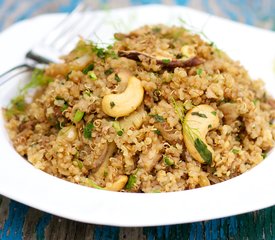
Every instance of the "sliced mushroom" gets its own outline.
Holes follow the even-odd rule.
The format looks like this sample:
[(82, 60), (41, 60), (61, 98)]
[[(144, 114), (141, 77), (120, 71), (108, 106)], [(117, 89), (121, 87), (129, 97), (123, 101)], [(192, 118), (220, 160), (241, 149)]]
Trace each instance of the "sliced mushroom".
[(219, 109), (223, 112), (226, 124), (230, 124), (236, 120), (239, 116), (240, 115), (238, 107), (239, 106), (235, 103), (225, 103), (221, 105), (220, 104)]
[(207, 143), (205, 138), (208, 131), (218, 127), (219, 125), (219, 119), (216, 112), (214, 108), (208, 105), (200, 105), (195, 107), (186, 114), (183, 124), (183, 135), (185, 144), (188, 151), (192, 157), (201, 163), (211, 164), (213, 158), (214, 152), (212, 148)]
[(162, 137), (169, 143), (174, 145), (175, 144), (180, 142), (178, 141), (180, 141), (175, 129), (171, 128), (167, 122), (160, 123), (156, 122), (154, 126), (160, 131)]
[(136, 61), (141, 61), (140, 56), (142, 56), (151, 59), (155, 59), (157, 64), (162, 66), (163, 68), (172, 69), (179, 67), (184, 68), (186, 68), (196, 66), (201, 64), (205, 61), (204, 60), (196, 56), (183, 61), (184, 60), (176, 59), (171, 59), (163, 58), (152, 56), (148, 54), (136, 51), (118, 51), (118, 55), (121, 57), (125, 57)]
[(148, 147), (146, 151), (142, 152), (140, 155), (139, 162), (138, 164), (148, 172), (150, 172), (161, 158), (162, 157), (161, 150), (163, 149), (163, 145), (157, 137), (151, 140), (153, 140), (152, 145), (155, 147)]
[(103, 161), (102, 159), (102, 163), (95, 173), (92, 175), (97, 178), (102, 178), (104, 176), (104, 172), (106, 171), (108, 166), (109, 158), (113, 155), (117, 148), (115, 143), (113, 142), (108, 144), (108, 148), (105, 155)]
[(135, 111), (131, 114), (129, 116), (125, 117), (119, 121), (120, 125), (121, 128), (125, 130), (130, 129), (128, 128), (134, 127), (135, 129), (139, 129), (144, 121), (147, 115), (146, 111), (145, 111), (143, 106), (141, 106)]

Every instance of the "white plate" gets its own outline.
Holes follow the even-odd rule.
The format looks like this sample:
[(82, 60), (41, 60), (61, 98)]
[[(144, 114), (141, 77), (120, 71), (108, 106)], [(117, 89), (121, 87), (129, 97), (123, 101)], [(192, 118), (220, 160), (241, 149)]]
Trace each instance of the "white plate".
[[(198, 189), (171, 193), (147, 194), (122, 193), (103, 191), (77, 185), (56, 178), (36, 169), (15, 152), (9, 140), (4, 126), (4, 122), (1, 113), (0, 122), (0, 143), (1, 149), (0, 166), (0, 193), (8, 197), (38, 209), (67, 218), (84, 222), (91, 223), (121, 226), (146, 226), (185, 223), (189, 222), (212, 219), (243, 213), (267, 207), (275, 204), (275, 151), (271, 152), (265, 160), (255, 168), (240, 176), (219, 184)], [(180, 23), (178, 19), (180, 17), (199, 29), (204, 28), (203, 32), (221, 48), (227, 51), (232, 58), (240, 60), (249, 71), (253, 77), (260, 77), (264, 79), (271, 94), (275, 97), (275, 78), (272, 68), (275, 57), (275, 33), (239, 24), (182, 7), (168, 7), (154, 5), (142, 7), (124, 9), (97, 13), (102, 17), (105, 16), (105, 26), (97, 32), (101, 41), (110, 41), (113, 31), (120, 30), (128, 30), (143, 24), (160, 23), (171, 24)], [(21, 62), (25, 53), (43, 34), (54, 26), (64, 15), (58, 14), (42, 16), (16, 24), (0, 35), (0, 72)], [(0, 106), (4, 107), (15, 94), (18, 87), (16, 81), (12, 81), (0, 88)]]

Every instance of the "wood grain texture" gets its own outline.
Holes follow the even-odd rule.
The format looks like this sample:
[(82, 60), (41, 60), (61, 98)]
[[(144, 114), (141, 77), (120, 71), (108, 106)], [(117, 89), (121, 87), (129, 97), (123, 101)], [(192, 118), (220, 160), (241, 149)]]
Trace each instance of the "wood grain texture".
[[(168, 226), (137, 228), (123, 228), (85, 224), (65, 219), (31, 208), (2, 196), (0, 196), (0, 240), (10, 239), (14, 240), (21, 239), (40, 239), (61, 240), (65, 239), (102, 240), (124, 240), (128, 239), (133, 240), (157, 240), (170, 239), (174, 240), (191, 239), (221, 240), (228, 239), (243, 239), (256, 240), (260, 239), (275, 240), (275, 206), (263, 210), (231, 217), (201, 222)], [(98, 9), (107, 6), (111, 8), (151, 3), (177, 4), (187, 6), (213, 14), (241, 22), (269, 29), (275, 30), (275, 0), (269, 0), (260, 1), (252, 0), (169, 0), (86, 0), (90, 2), (93, 9)], [(15, 22), (41, 14), (55, 12), (67, 12), (72, 10), (80, 0), (24, 0), (20, 1), (14, 0), (0, 0), (0, 31), (6, 28)]]

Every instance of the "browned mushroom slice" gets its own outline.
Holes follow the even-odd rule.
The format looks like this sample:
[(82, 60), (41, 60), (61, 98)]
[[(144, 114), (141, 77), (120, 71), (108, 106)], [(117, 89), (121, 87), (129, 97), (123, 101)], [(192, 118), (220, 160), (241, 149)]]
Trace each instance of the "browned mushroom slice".
[(179, 143), (183, 140), (180, 140), (178, 134), (177, 134), (175, 129), (171, 128), (167, 122), (162, 122), (164, 123), (155, 123), (155, 127), (160, 131), (160, 133), (165, 140), (169, 143), (175, 145), (173, 144)]
[(141, 62), (140, 56), (142, 56), (151, 59), (155, 59), (157, 64), (158, 64), (165, 68), (172, 69), (179, 67), (184, 68), (186, 68), (196, 66), (201, 64), (205, 61), (204, 60), (196, 56), (188, 59), (186, 60), (173, 59), (165, 58), (165, 57), (160, 59), (158, 56), (158, 58), (141, 52), (135, 51), (118, 51), (118, 55), (119, 57), (123, 57), (137, 61)]
[(152, 145), (153, 147), (149, 147), (144, 151), (140, 154), (139, 163), (138, 163), (140, 167), (145, 169), (147, 173), (148, 172), (152, 172), (151, 171), (162, 157), (161, 150), (163, 149), (163, 145), (157, 137), (153, 139)]
[(108, 166), (109, 158), (113, 155), (117, 148), (115, 143), (113, 142), (106, 144), (107, 147), (105, 152), (105, 149), (102, 155), (101, 154), (100, 163), (98, 166), (99, 166), (95, 173), (94, 172), (93, 176), (98, 177), (100, 178), (104, 176), (104, 170), (105, 172)]

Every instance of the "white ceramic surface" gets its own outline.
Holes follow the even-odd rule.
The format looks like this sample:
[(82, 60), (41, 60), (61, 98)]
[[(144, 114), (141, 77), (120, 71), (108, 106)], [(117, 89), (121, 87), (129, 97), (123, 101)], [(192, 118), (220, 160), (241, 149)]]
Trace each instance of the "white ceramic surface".
[[(56, 178), (36, 169), (15, 152), (7, 136), (1, 111), (0, 113), (0, 194), (38, 209), (67, 218), (89, 223), (123, 226), (146, 226), (183, 223), (218, 218), (247, 212), (267, 207), (275, 204), (275, 151), (271, 152), (265, 160), (255, 168), (240, 176), (225, 182), (208, 187), (172, 193), (144, 194), (108, 192), (76, 185)], [(183, 19), (190, 24), (203, 32), (222, 49), (228, 52), (231, 57), (240, 61), (250, 72), (253, 78), (263, 78), (270, 93), (275, 97), (275, 76), (272, 69), (275, 58), (275, 33), (243, 25), (182, 7), (168, 7), (154, 5), (141, 7), (121, 9), (96, 13), (98, 18), (104, 18), (104, 27), (100, 28), (95, 36), (94, 40), (105, 42), (110, 42), (113, 31), (126, 31), (138, 26), (151, 23), (180, 24), (179, 18)], [(27, 50), (58, 22), (65, 15), (59, 14), (45, 15), (16, 24), (0, 34), (0, 73), (22, 61)], [(11, 98), (15, 95), (18, 88), (18, 80), (9, 82), (0, 88), (0, 107), (6, 106)]]

